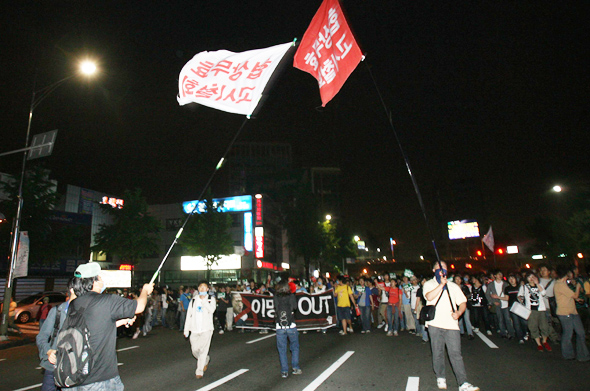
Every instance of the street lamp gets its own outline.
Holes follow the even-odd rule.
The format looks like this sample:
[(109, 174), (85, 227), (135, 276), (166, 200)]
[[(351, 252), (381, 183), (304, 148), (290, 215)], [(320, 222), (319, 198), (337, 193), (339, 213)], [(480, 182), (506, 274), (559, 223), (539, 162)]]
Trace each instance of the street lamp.
[[(18, 194), (18, 199), (17, 212), (14, 220), (12, 233), (9, 272), (6, 281), (6, 287), (4, 293), (4, 304), (0, 322), (0, 340), (6, 340), (9, 307), (12, 294), (12, 282), (19, 241), (20, 229), (20, 223), (22, 215), (23, 199), (22, 194), (26, 163), (28, 155), (29, 139), (33, 113), (36, 107), (48, 96), (60, 86), (77, 75), (73, 74), (58, 81), (42, 89), (35, 91), (35, 84), (33, 90), (26, 133), (24, 154), (23, 159)], [(85, 75), (89, 76), (93, 74), (97, 71), (96, 65), (88, 60), (86, 60), (80, 63), (80, 72)]]
[(556, 185), (552, 187), (552, 190), (557, 193), (558, 193), (562, 192), (563, 188), (560, 186), (558, 185)]
[(330, 214), (328, 214), (325, 216), (325, 220), (329, 222), (331, 221), (332, 217)]

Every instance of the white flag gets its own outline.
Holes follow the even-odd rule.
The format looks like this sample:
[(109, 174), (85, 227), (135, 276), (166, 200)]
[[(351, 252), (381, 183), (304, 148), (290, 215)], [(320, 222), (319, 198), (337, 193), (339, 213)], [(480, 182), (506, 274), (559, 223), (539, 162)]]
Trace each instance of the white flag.
[(22, 231), (19, 236), (19, 241), (16, 259), (14, 271), (13, 276), (14, 278), (25, 277), (28, 275), (29, 244), (28, 232)]
[(238, 114), (251, 115), (257, 106), (266, 85), (282, 58), (293, 44), (286, 43), (271, 47), (238, 53), (222, 50), (211, 52), (201, 52), (194, 56), (183, 68), (179, 77), (179, 94), (177, 99), (181, 106), (193, 102), (224, 111)]
[(491, 225), (488, 232), (486, 235), (485, 234), (482, 240), (487, 247), (493, 252), (494, 252), (494, 246), (495, 246), (493, 233)]

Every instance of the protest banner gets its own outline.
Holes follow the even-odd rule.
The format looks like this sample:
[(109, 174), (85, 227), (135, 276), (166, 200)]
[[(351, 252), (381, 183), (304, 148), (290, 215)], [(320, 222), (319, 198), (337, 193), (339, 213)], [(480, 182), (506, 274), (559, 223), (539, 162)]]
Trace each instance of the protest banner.
[[(318, 294), (296, 293), (297, 309), (295, 313), (295, 322), (299, 330), (310, 330), (325, 329), (336, 325), (335, 306), (333, 290), (331, 290)], [(243, 308), (241, 312), (235, 316), (236, 321), (246, 316), (244, 325), (235, 325), (239, 328), (264, 329), (275, 329), (275, 323), (274, 318), (275, 314), (273, 297), (271, 296), (239, 292), (231, 292), (240, 295), (243, 304)]]

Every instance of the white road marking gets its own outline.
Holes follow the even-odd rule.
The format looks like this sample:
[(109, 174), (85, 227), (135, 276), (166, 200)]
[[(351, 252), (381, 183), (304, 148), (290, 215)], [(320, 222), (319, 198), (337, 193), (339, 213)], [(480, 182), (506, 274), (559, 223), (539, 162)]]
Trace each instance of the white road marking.
[(5, 358), (1, 358), (3, 359), (0, 359), (0, 361), (4, 361), (8, 359)]
[(37, 367), (34, 369), (38, 370), (42, 369), (42, 367), (38, 366), (40, 367)]
[(493, 348), (497, 349), (499, 347), (492, 342), (492, 341), (479, 331), (475, 331), (474, 333), (485, 343), (491, 348)]
[(120, 366), (124, 365), (124, 363), (119, 363), (116, 365)]
[(419, 389), (419, 377), (408, 377), (407, 385), (405, 390), (408, 391), (418, 391)]
[(313, 391), (315, 390), (343, 364), (356, 352), (353, 351), (348, 351), (339, 359), (327, 369), (302, 391)]
[(223, 384), (244, 373), (250, 370), (248, 369), (241, 369), (225, 377), (199, 389), (196, 391), (206, 391), (211, 390)]
[(251, 344), (262, 340), (276, 336), (277, 335), (273, 333), (273, 334), (268, 335), (251, 341), (246, 342), (246, 344)]
[(117, 352), (119, 352), (132, 349), (139, 348), (139, 346), (130, 346), (132, 347), (122, 348), (117, 350)]
[(41, 387), (42, 385), (42, 383), (38, 383), (40, 384), (33, 385), (28, 387), (22, 388), (15, 390), (13, 391), (24, 391), (32, 389)]

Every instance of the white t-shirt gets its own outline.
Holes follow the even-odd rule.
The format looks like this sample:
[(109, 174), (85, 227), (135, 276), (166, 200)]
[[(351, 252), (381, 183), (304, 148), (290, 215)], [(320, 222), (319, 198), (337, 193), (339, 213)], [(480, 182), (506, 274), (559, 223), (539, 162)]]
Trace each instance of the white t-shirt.
[(161, 297), (162, 307), (163, 309), (167, 309), (168, 308), (167, 295), (168, 294), (162, 294)]
[(411, 309), (415, 309), (417, 300), (417, 295), (416, 297), (417, 292), (419, 289), (419, 285), (413, 286), (415, 285), (411, 285), (409, 289), (410, 291), (410, 301)]
[[(452, 309), (447, 291), (443, 290), (440, 294), (444, 295), (437, 304), (434, 320), (426, 322), (426, 326), (433, 326), (439, 328), (450, 330), (459, 330), (458, 320), (452, 319)], [(449, 281), (447, 284), (451, 299), (456, 310), (461, 304), (466, 302), (467, 300), (460, 287), (454, 283)], [(423, 295), (426, 300), (426, 293), (433, 291), (439, 284), (434, 277), (423, 285)], [(435, 305), (440, 295), (435, 297), (432, 301), (427, 301), (427, 305)]]
[[(503, 297), (504, 297), (503, 287), (504, 283), (505, 282), (500, 282), (494, 281), (495, 289), (498, 296)], [(501, 304), (501, 309), (508, 308), (508, 301), (502, 300), (500, 302)]]
[[(381, 303), (388, 303), (388, 298), (387, 294), (385, 290), (384, 290), (382, 291), (381, 292)], [(380, 282), (382, 283), (377, 283), (381, 285), (379, 286), (386, 287), (390, 287), (392, 283), (388, 282)]]

